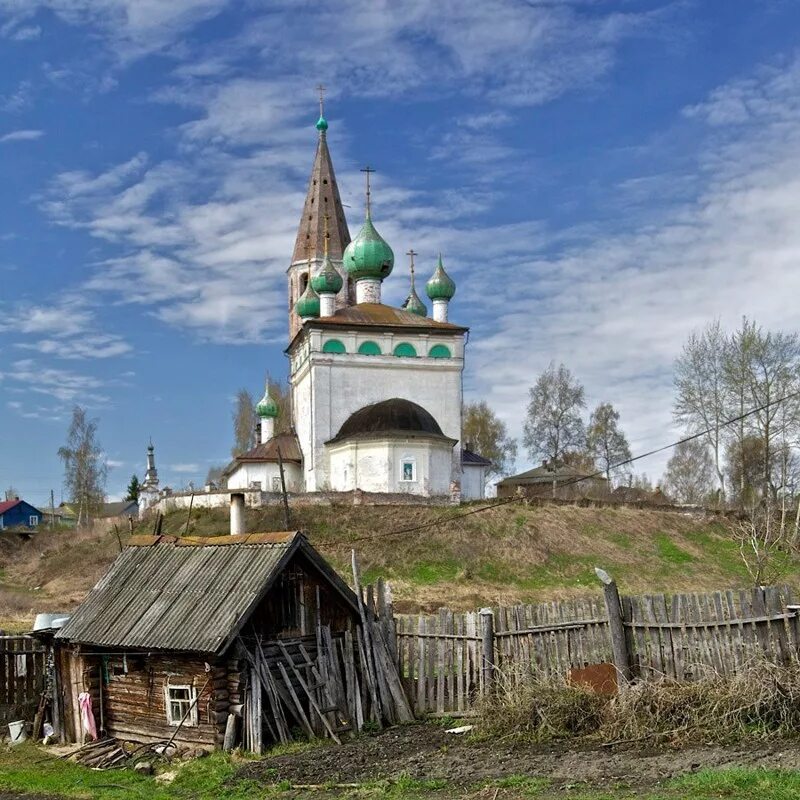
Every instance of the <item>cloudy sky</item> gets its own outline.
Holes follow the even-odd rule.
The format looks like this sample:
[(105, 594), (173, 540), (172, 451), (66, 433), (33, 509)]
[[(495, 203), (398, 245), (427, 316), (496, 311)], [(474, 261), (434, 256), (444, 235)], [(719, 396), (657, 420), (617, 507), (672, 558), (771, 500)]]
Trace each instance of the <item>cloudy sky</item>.
[[(328, 86), (329, 140), (352, 231), (364, 214), (359, 166), (375, 166), (374, 218), (398, 255), (414, 247), (422, 272), (431, 270), (438, 250), (459, 286), (451, 318), (472, 328), (464, 386), (468, 397), (486, 399), (518, 435), (528, 387), (550, 360), (564, 361), (585, 384), (590, 405), (608, 400), (617, 406), (636, 453), (675, 436), (671, 421), (671, 364), (688, 332), (717, 317), (732, 328), (744, 313), (773, 328), (798, 328), (800, 301), (800, 3), (790, 0), (493, 0), (484, 2), (225, 0), (0, 0), (0, 480), (40, 505), (62, 482), (56, 450), (63, 443), (72, 405), (83, 404), (99, 419), (100, 438), (110, 462), (109, 494), (118, 496), (133, 471), (141, 473), (147, 439), (153, 436), (162, 479), (174, 485), (202, 481), (209, 466), (225, 462), (230, 449), (232, 397), (240, 386), (259, 394), (265, 372), (286, 375), (285, 275), (315, 147), (316, 84)], [(385, 288), (385, 301), (398, 303), (408, 290), (402, 255)], [(663, 459), (641, 464), (641, 469), (658, 476)]]

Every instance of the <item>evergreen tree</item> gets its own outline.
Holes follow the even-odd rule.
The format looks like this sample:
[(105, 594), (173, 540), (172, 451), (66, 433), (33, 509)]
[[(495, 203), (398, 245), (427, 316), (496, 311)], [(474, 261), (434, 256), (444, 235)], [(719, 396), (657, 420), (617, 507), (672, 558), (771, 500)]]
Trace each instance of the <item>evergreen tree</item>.
[(136, 474), (133, 474), (128, 485), (126, 495), (124, 499), (127, 501), (133, 501), (138, 502), (141, 485), (139, 480)]

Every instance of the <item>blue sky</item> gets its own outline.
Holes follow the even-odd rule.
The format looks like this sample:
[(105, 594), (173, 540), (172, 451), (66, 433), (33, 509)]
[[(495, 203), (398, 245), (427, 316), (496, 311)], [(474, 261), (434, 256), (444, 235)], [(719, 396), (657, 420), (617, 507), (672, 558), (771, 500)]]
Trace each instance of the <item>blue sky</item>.
[[(472, 327), (464, 386), (469, 399), (485, 398), (519, 435), (528, 387), (551, 359), (563, 360), (586, 385), (589, 405), (608, 400), (617, 406), (636, 452), (671, 439), (671, 364), (688, 332), (717, 317), (732, 328), (744, 313), (773, 328), (798, 328), (800, 283), (800, 5), (792, 0), (528, 0), (303, 3), (239, 0), (0, 0), (0, 480), (39, 504), (62, 485), (56, 450), (63, 443), (72, 405), (84, 404), (96, 418), (110, 466), (109, 495), (119, 496), (132, 472), (142, 473), (146, 443), (153, 436), (162, 480), (174, 486), (202, 481), (209, 466), (226, 462), (231, 442), (232, 397), (240, 386), (259, 393), (265, 372), (285, 376), (286, 307), (285, 276), (315, 146), (316, 84), (326, 83), (330, 145), (352, 231), (363, 215), (361, 165), (375, 166), (374, 219), (398, 255), (413, 246), (421, 272), (431, 271), (439, 249), (459, 287), (450, 318)], [(398, 304), (407, 292), (405, 260), (399, 255), (384, 300)], [(656, 459), (641, 468), (657, 476), (665, 463)]]

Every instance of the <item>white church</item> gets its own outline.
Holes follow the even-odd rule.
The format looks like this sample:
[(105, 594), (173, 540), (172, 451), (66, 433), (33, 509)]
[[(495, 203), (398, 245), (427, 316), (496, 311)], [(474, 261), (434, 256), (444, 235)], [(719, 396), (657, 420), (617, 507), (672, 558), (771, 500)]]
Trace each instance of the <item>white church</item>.
[(368, 168), (365, 219), (352, 241), (340, 198), (327, 142), (328, 124), (321, 110), (316, 153), (288, 276), (289, 343), (286, 352), (290, 361), (291, 425), (280, 425), (289, 432), (275, 434), (278, 405), (266, 392), (256, 409), (261, 421), (258, 445), (234, 460), (226, 470), (228, 490), (261, 488), (265, 492), (281, 491), (280, 465), (289, 493), (352, 492), (448, 497), (453, 501), (483, 498), (488, 461), (465, 446), (462, 435), (462, 378), (467, 328), (450, 321), (450, 304), (457, 289), (440, 258), (424, 288), (432, 306), (431, 316), (414, 288), (414, 251), (410, 251), (411, 291), (401, 309), (381, 303), (382, 284), (392, 274), (395, 254), (373, 225)]

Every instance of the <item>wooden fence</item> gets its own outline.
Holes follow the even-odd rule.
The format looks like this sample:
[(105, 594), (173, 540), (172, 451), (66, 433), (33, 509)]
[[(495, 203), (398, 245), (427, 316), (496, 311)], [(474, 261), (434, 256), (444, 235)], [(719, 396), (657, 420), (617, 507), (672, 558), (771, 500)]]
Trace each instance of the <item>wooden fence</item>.
[(490, 680), (512, 685), (535, 678), (568, 677), (571, 671), (598, 664), (614, 664), (619, 672), (636, 680), (694, 680), (711, 673), (730, 676), (758, 658), (782, 665), (797, 661), (800, 644), (800, 623), (789, 587), (779, 586), (740, 591), (688, 594), (618, 597), (621, 650), (614, 652), (608, 602), (601, 596), (574, 600), (488, 609), (481, 612), (456, 613), (442, 609), (437, 615), (400, 616), (395, 619), (398, 663), (405, 687), (417, 715), (428, 713), (456, 716), (470, 711)]
[(0, 636), (0, 724), (19, 719), (32, 720), (45, 687), (46, 673), (46, 650), (37, 640), (27, 636)]

